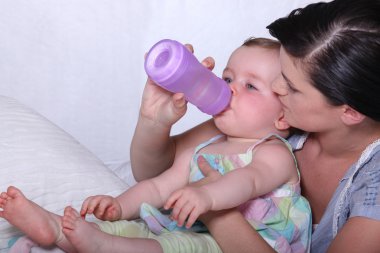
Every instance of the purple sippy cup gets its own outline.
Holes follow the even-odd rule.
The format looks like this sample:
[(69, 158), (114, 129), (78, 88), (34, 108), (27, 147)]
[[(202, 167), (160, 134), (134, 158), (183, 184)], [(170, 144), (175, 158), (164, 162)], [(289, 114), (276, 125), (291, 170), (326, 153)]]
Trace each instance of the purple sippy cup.
[(210, 70), (203, 66), (185, 46), (174, 40), (164, 39), (155, 44), (149, 51), (146, 57), (144, 66), (146, 72), (150, 78), (163, 88), (174, 93), (184, 93), (186, 100), (198, 107), (201, 111), (210, 115), (214, 115), (219, 113), (225, 109), (229, 103), (231, 98), (231, 91), (229, 85), (222, 79), (213, 74)]

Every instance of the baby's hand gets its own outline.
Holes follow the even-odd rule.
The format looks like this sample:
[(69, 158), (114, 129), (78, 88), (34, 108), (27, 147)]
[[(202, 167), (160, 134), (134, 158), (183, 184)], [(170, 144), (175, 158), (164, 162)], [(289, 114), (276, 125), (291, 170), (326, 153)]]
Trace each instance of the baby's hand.
[(94, 214), (98, 219), (112, 221), (119, 220), (121, 217), (122, 212), (121, 207), (119, 203), (114, 197), (103, 195), (96, 195), (98, 196), (93, 196), (89, 197), (83, 202), (82, 207), (80, 212), (81, 216), (85, 216), (87, 214)]
[(188, 186), (175, 192), (170, 196), (164, 207), (166, 209), (173, 208), (172, 213), (172, 218), (177, 221), (178, 226), (183, 226), (186, 220), (186, 228), (190, 228), (194, 223), (200, 215), (210, 210), (212, 206), (212, 200), (208, 193), (202, 188)]

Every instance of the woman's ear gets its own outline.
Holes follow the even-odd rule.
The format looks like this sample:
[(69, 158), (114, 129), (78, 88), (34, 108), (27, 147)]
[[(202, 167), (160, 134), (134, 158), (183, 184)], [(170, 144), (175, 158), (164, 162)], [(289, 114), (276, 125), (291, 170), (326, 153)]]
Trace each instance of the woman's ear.
[(275, 121), (275, 127), (279, 130), (286, 130), (290, 128), (290, 126), (286, 120), (284, 118), (284, 112), (281, 112), (280, 116)]
[(343, 108), (343, 112), (341, 116), (342, 121), (347, 125), (354, 125), (360, 123), (364, 120), (366, 116), (347, 105), (343, 105), (342, 110)]

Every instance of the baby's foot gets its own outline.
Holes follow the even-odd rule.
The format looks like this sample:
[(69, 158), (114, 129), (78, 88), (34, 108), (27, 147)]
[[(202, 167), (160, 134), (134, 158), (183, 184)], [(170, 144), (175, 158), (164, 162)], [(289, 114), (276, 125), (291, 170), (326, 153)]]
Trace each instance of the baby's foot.
[(59, 239), (61, 230), (60, 225), (60, 217), (49, 212), (26, 198), (20, 190), (15, 187), (11, 186), (7, 188), (7, 192), (0, 193), (0, 207), (3, 211), (0, 211), (0, 217), (4, 218), (11, 224), (18, 228), (34, 241), (43, 246), (48, 246), (54, 244)]
[(102, 250), (107, 248), (106, 245), (109, 241), (109, 235), (102, 232), (96, 224), (85, 221), (76, 210), (71, 207), (66, 207), (64, 213), (62, 220), (63, 233), (66, 237), (66, 239), (70, 241), (72, 245), (78, 252), (82, 253), (86, 253), (107, 252), (107, 251)]
[(138, 238), (131, 238), (111, 235), (101, 231), (97, 224), (85, 221), (76, 210), (71, 207), (66, 207), (62, 221), (63, 232), (70, 245), (76, 249), (69, 252), (90, 253), (101, 253), (105, 252), (122, 253), (128, 253), (126, 252), (134, 253), (141, 252), (162, 253), (163, 251), (158, 241), (152, 239)]

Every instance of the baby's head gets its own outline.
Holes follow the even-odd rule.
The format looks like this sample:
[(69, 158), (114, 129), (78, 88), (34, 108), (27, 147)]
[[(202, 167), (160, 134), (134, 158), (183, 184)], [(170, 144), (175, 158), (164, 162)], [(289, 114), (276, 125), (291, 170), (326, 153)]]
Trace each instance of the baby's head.
[(223, 72), (223, 78), (230, 86), (232, 93), (230, 105), (226, 110), (219, 114), (214, 116), (214, 120), (217, 127), (224, 133), (229, 136), (238, 137), (246, 139), (255, 139), (262, 138), (271, 133), (275, 133), (285, 137), (288, 135), (288, 124), (284, 121), (282, 106), (276, 95), (271, 88), (272, 82), (279, 76), (281, 71), (279, 57), (280, 44), (276, 41), (270, 39), (260, 38), (250, 38), (232, 53), (226, 67)]

